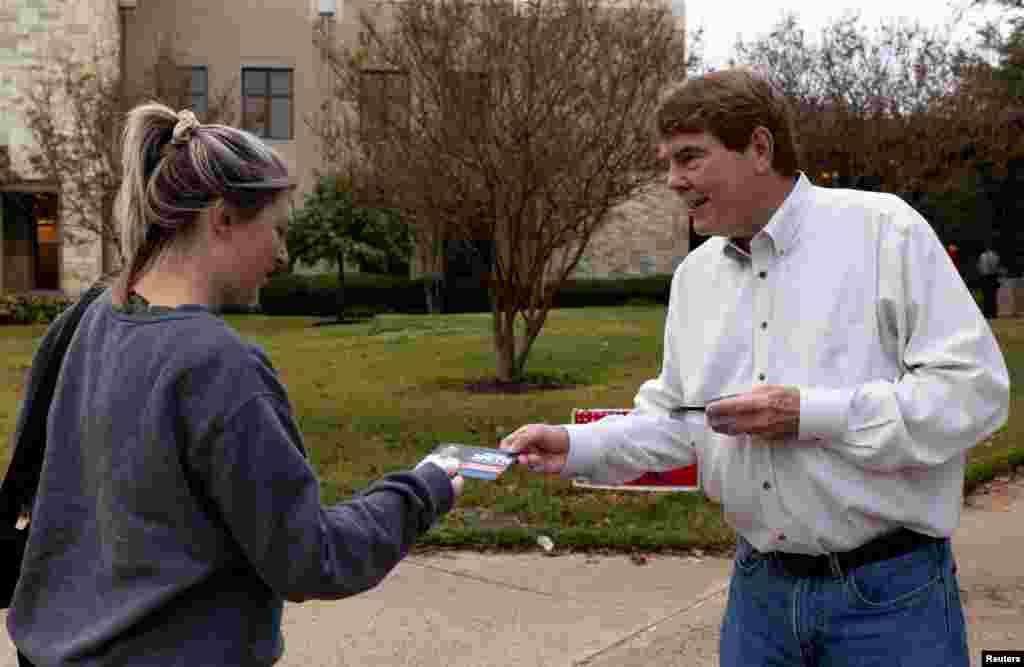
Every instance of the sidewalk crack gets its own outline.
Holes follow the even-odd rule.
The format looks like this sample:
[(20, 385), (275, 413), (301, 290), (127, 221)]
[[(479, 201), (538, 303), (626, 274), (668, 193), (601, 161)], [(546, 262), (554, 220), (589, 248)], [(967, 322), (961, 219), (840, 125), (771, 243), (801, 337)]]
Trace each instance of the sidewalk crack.
[(637, 637), (659, 625), (676, 617), (696, 609), (713, 599), (720, 596), (728, 590), (728, 581), (724, 581), (691, 604), (648, 624), (605, 647), (598, 650), (583, 658), (573, 662), (573, 667), (584, 667), (597, 658)]
[(410, 559), (406, 559), (405, 563), (409, 565), (413, 565), (427, 569), (431, 569), (458, 577), (468, 579), (501, 587), (534, 594), (548, 598), (555, 599), (575, 601), (573, 597), (562, 595), (557, 595), (543, 591), (513, 584), (458, 570), (452, 570), (430, 564), (415, 561)]

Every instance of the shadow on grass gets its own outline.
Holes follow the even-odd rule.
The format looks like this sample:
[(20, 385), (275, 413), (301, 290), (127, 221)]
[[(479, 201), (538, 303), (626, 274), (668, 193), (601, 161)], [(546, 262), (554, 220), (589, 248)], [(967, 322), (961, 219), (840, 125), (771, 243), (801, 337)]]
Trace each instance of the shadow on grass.
[(431, 388), (449, 391), (463, 391), (473, 394), (520, 394), (532, 392), (570, 389), (595, 384), (592, 378), (584, 374), (567, 371), (537, 371), (527, 373), (517, 380), (503, 381), (494, 376), (475, 378), (441, 377), (420, 385), (425, 389)]
[(317, 327), (322, 327), (342, 325), (362, 324), (373, 319), (373, 315), (354, 315), (352, 316), (344, 316), (340, 318), (337, 317), (324, 319), (314, 322), (312, 326)]

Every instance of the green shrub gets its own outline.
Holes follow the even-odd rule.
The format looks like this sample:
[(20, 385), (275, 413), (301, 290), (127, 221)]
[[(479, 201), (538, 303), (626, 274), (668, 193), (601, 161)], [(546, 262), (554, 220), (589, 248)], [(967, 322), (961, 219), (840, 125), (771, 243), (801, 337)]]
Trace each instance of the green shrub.
[(63, 296), (56, 297), (25, 294), (0, 294), (0, 325), (9, 324), (22, 324), (49, 323), (56, 319), (62, 311), (74, 303), (71, 300)]
[(565, 308), (651, 304), (667, 305), (672, 274), (636, 277), (629, 276), (595, 279), (572, 279), (567, 281), (556, 295), (553, 308)]
[[(568, 280), (554, 297), (553, 308), (575, 308), (601, 306), (628, 306), (667, 305), (672, 275), (664, 274), (639, 277), (626, 276), (613, 278)], [(261, 312), (270, 315), (332, 316), (336, 314), (338, 276), (331, 273), (306, 275), (293, 273), (276, 276), (260, 293)], [(349, 274), (345, 280), (345, 312), (367, 308), (375, 314), (390, 312), (421, 314), (426, 312), (425, 278), (413, 280), (383, 275)], [(450, 284), (444, 295), (445, 313), (490, 312), (490, 301), (485, 288), (453, 289)]]
[[(330, 274), (305, 275), (285, 274), (273, 278), (260, 292), (260, 311), (268, 315), (333, 316), (337, 314), (337, 276)], [(359, 274), (345, 276), (345, 313), (371, 315), (388, 312), (415, 313), (424, 313), (426, 309), (425, 294), (422, 280), (415, 281), (387, 276)]]

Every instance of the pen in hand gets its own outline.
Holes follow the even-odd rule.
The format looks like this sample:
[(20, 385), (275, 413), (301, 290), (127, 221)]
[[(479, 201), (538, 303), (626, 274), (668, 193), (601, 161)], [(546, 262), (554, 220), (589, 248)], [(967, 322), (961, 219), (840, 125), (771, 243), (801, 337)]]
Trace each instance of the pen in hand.
[(713, 398), (703, 405), (686, 405), (680, 406), (670, 409), (670, 416), (675, 417), (681, 417), (688, 412), (705, 412), (708, 405), (722, 399), (734, 397), (739, 394), (730, 394)]

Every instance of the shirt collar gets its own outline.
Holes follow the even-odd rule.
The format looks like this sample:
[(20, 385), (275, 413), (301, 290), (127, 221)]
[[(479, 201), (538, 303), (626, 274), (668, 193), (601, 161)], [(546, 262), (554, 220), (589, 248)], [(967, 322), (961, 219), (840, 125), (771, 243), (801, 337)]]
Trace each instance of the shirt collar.
[[(774, 212), (769, 221), (762, 231), (772, 239), (776, 252), (783, 254), (787, 253), (795, 245), (803, 220), (799, 213), (803, 203), (809, 196), (813, 186), (803, 172), (798, 172), (798, 176), (793, 187), (779, 208)], [(726, 254), (738, 260), (749, 259), (751, 255), (728, 238), (723, 248)]]
[(219, 314), (207, 307), (199, 304), (185, 304), (175, 307), (150, 304), (145, 298), (133, 290), (131, 290), (128, 295), (128, 299), (124, 306), (114, 308), (122, 312), (132, 315), (141, 315), (156, 316), (169, 314), (179, 312), (208, 312), (212, 314)]

